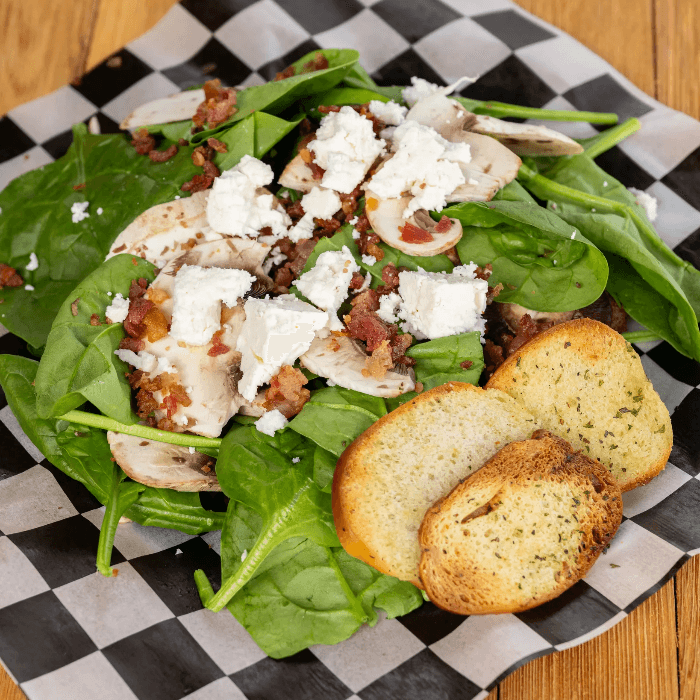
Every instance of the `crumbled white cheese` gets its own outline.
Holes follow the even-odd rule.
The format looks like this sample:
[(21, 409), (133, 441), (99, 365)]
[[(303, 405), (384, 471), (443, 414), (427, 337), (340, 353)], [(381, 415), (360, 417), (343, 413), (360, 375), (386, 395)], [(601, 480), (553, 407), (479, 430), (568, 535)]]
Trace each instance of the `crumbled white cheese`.
[(379, 301), (379, 308), (376, 313), (383, 320), (388, 323), (398, 323), (400, 320), (396, 314), (401, 303), (401, 298), (397, 293), (393, 292), (389, 294), (380, 296)]
[(376, 264), (377, 260), (374, 256), (365, 254), (364, 253), (361, 257), (362, 263), (371, 266), (375, 264)]
[(459, 165), (471, 162), (470, 147), (465, 143), (450, 143), (442, 137), (432, 128), (411, 120), (403, 123), (396, 131), (394, 137), (394, 145), (396, 152), (373, 177), (367, 187), (381, 199), (398, 198), (408, 190), (413, 196), (402, 215), (407, 218), (420, 209), (439, 210), (445, 207), (447, 202), (446, 197), (466, 181)]
[(352, 237), (354, 240), (358, 240), (361, 236), (361, 234), (357, 229), (353, 228), (352, 231)]
[(299, 457), (295, 457), (293, 458), (292, 459), (292, 463), (295, 464), (299, 463), (301, 458)]
[(237, 236), (256, 237), (262, 228), (269, 227), (277, 238), (284, 236), (291, 221), (281, 205), (274, 206), (273, 194), (257, 194), (257, 189), (271, 183), (274, 175), (270, 166), (246, 154), (235, 167), (222, 173), (214, 182), (207, 204), (207, 217), (210, 226), (217, 232)]
[(245, 561), (245, 558), (246, 560), (248, 554), (248, 550), (246, 549), (244, 549), (241, 555), (241, 562)]
[(259, 419), (254, 423), (257, 430), (269, 436), (274, 436), (275, 432), (283, 428), (287, 425), (288, 421), (284, 415), (278, 410), (274, 409), (275, 410), (268, 411)]
[[(637, 202), (645, 211), (648, 219), (651, 223), (657, 218), (658, 210), (658, 200), (653, 196), (643, 191), (630, 186), (629, 190), (635, 197)], [(28, 266), (27, 269), (31, 269)]]
[(439, 86), (424, 79), (413, 76), (411, 79), (412, 86), (404, 88), (402, 92), (403, 100), (411, 107), (419, 101), (441, 90)]
[(172, 373), (177, 373), (177, 369), (167, 358), (163, 357), (157, 357), (157, 364), (155, 374)]
[(96, 212), (98, 216), (103, 214), (103, 210), (104, 211), (102, 207), (98, 207), (96, 211)]
[(35, 253), (31, 251), (30, 256), (30, 262), (26, 265), (25, 269), (28, 271), (33, 271), (37, 269), (39, 265), (38, 259)]
[(274, 266), (282, 265), (287, 259), (287, 255), (283, 253), (277, 248), (272, 248), (269, 253), (263, 264), (263, 269), (264, 273), (268, 275)]
[(295, 226), (290, 229), (286, 234), (292, 242), (298, 242), (303, 239), (311, 238), (315, 226), (314, 219), (329, 219), (341, 208), (342, 203), (335, 191), (313, 187), (311, 191), (303, 196), (301, 200), (301, 205), (305, 213)]
[(190, 454), (194, 454), (195, 452), (195, 448), (191, 446), (188, 449)]
[(370, 288), (370, 284), (371, 282), (372, 276), (371, 272), (367, 272), (364, 280), (362, 285), (359, 289), (355, 290), (357, 294), (361, 293), (365, 291)]
[(110, 291), (108, 291), (107, 294), (110, 298), (112, 296), (112, 292)]
[(204, 268), (197, 266), (183, 265), (176, 275), (173, 290), (173, 309), (170, 336), (176, 340), (199, 346), (207, 344), (221, 327), (220, 322), (222, 302), (231, 307), (236, 306), (237, 300), (250, 290), (255, 278), (244, 269)]
[(158, 360), (156, 356), (146, 351), (139, 351), (138, 354), (128, 349), (119, 349), (113, 352), (121, 360), (131, 365), (136, 369), (150, 374), (155, 371), (158, 365)]
[(24, 288), (25, 290), (30, 291), (34, 291), (35, 287), (30, 284), (26, 284)]
[(315, 162), (326, 171), (321, 181), (321, 186), (344, 193), (351, 193), (363, 179), (365, 175), (378, 156), (384, 152), (386, 144), (384, 140), (375, 137), (371, 120), (359, 114), (349, 106), (342, 106), (339, 112), (331, 112), (323, 118), (316, 134), (316, 139), (308, 144), (308, 149), (315, 154)]
[(427, 338), (432, 339), (473, 331), (483, 332), (485, 323), (482, 315), (486, 307), (487, 281), (474, 278), (474, 265), (455, 267), (452, 273), (432, 273), (421, 270), (413, 271), (406, 271), (399, 273), (399, 294), (402, 299), (398, 313), (399, 318), (404, 319), (403, 330), (412, 334), (419, 339)]
[(241, 365), (242, 377), (238, 384), (238, 391), (249, 401), (253, 401), (260, 386), (268, 381), (285, 365), (290, 365), (311, 346), (316, 331), (326, 326), (328, 314), (289, 295), (285, 295), (272, 299), (248, 298), (244, 307), (246, 315), (237, 343), (237, 350), (242, 353)]
[[(130, 305), (130, 301), (127, 297), (126, 300), (121, 293), (117, 293), (114, 297), (112, 303), (106, 308), (105, 312), (106, 318), (110, 320), (113, 323), (122, 323), (127, 317)], [(111, 295), (111, 292), (107, 294)]]
[(294, 284), (304, 296), (321, 309), (329, 312), (329, 329), (334, 330), (341, 330), (343, 326), (337, 316), (337, 311), (348, 295), (348, 290), (353, 274), (360, 269), (346, 245), (339, 251), (326, 251), (319, 256), (314, 267), (300, 277)]
[(575, 235), (576, 233), (577, 232), (573, 231), (570, 237), (572, 241), (573, 240), (575, 239)]
[(72, 222), (77, 223), (89, 217), (89, 213), (86, 211), (90, 203), (86, 201), (84, 202), (74, 202), (71, 206)]
[(355, 226), (357, 224), (359, 219), (358, 216), (354, 216), (353, 218), (348, 221), (348, 222), (351, 226)]
[(373, 100), (369, 102), (369, 108), (372, 114), (389, 126), (397, 126), (403, 122), (408, 111), (406, 107), (400, 105), (392, 100), (385, 103), (378, 100)]

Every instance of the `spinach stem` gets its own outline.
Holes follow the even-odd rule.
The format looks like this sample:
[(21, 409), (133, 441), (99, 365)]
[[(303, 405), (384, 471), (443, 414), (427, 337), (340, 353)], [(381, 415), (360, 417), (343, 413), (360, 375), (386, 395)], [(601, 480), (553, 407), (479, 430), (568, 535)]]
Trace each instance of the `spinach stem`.
[(474, 100), (456, 98), (467, 108), (475, 113), (499, 118), (508, 117), (554, 121), (586, 122), (596, 124), (617, 124), (618, 120), (617, 114), (582, 111), (541, 109), (498, 102), (482, 102)]
[(105, 577), (109, 577), (113, 576), (111, 565), (111, 554), (117, 528), (121, 515), (119, 511), (119, 494), (122, 477), (121, 469), (114, 464), (112, 479), (112, 484), (109, 499), (106, 504), (104, 516), (100, 531), (97, 550), (96, 563), (98, 571)]
[(200, 596), (200, 598), (205, 607), (208, 607), (209, 601), (215, 596), (214, 591), (204, 571), (199, 569), (194, 572), (194, 580)]
[(206, 448), (219, 448), (222, 442), (221, 438), (211, 438), (194, 435), (164, 431), (137, 424), (127, 425), (103, 415), (94, 414), (76, 410), (72, 410), (59, 417), (59, 420), (64, 420), (72, 423), (144, 438), (149, 440), (176, 445)]
[(641, 128), (641, 124), (637, 118), (631, 118), (620, 124), (603, 132), (595, 142), (584, 151), (585, 155), (593, 159), (610, 149)]
[(625, 332), (621, 334), (628, 342), (633, 343), (649, 342), (663, 339), (660, 335), (653, 331), (644, 329), (646, 330), (633, 331)]

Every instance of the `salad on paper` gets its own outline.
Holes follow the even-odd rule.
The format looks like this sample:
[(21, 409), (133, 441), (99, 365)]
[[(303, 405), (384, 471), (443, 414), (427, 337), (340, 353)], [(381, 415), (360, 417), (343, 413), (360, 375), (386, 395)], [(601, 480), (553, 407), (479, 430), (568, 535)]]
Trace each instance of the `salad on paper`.
[[(25, 341), (33, 358), (0, 355), (0, 382), (21, 427), (51, 463), (87, 487), (106, 508), (96, 555), (99, 572), (111, 577), (110, 555), (120, 518), (195, 534), (221, 529), (221, 587), (216, 593), (201, 570), (193, 581), (208, 609), (228, 608), (269, 656), (284, 657), (314, 644), (342, 642), (364, 624), (407, 613), (423, 604), (423, 594), (410, 583), (385, 575), (346, 553), (338, 539), (330, 506), (335, 463), (348, 445), (378, 419), (420, 393), (451, 381), (478, 384), (535, 334), (565, 320), (590, 316), (624, 333), (627, 313), (643, 329), (624, 334), (632, 342), (663, 338), (682, 354), (700, 361), (700, 273), (673, 253), (654, 230), (655, 201), (644, 193), (629, 190), (595, 164), (595, 158), (640, 128), (635, 118), (618, 125), (616, 115), (545, 110), (468, 99), (457, 94), (469, 79), (442, 88), (415, 77), (410, 86), (378, 87), (359, 65), (357, 51), (334, 49), (310, 53), (265, 85), (238, 90), (215, 82), (136, 109), (121, 126), (132, 133), (100, 135), (76, 124), (73, 145), (62, 159), (15, 179), (0, 195), (0, 323)], [(576, 141), (548, 127), (506, 120), (512, 118), (611, 124), (594, 137)], [(200, 492), (220, 492), (225, 495), (226, 512), (206, 508)]]

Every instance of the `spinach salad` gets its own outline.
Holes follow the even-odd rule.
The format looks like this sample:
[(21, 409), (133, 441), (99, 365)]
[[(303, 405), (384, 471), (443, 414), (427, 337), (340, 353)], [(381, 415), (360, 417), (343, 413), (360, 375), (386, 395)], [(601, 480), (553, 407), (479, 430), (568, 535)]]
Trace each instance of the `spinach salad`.
[[(257, 430), (252, 417), (236, 415), (218, 438), (145, 426), (134, 411), (126, 364), (114, 354), (126, 335), (122, 323), (99, 323), (117, 294), (128, 297), (134, 280), (154, 281), (159, 270), (141, 257), (123, 254), (104, 259), (118, 234), (147, 209), (188, 196), (181, 185), (204, 177), (194, 152), (208, 143), (220, 144), (209, 157), (219, 172), (230, 170), (246, 155), (272, 163), (276, 176), (295, 154), (303, 124), (316, 124), (330, 107), (402, 100), (402, 87), (377, 86), (360, 66), (355, 50), (327, 50), (305, 56), (276, 81), (238, 91), (235, 112), (221, 121), (182, 121), (151, 125), (140, 137), (175, 155), (160, 163), (138, 153), (127, 134), (92, 135), (82, 123), (74, 127), (74, 141), (65, 157), (14, 180), (0, 195), (0, 262), (20, 272), (29, 287), (0, 287), (0, 322), (26, 342), (32, 358), (0, 355), (0, 383), (23, 430), (51, 463), (84, 486), (106, 507), (96, 557), (99, 572), (111, 576), (110, 554), (120, 518), (195, 534), (221, 530), (221, 588), (216, 592), (201, 570), (194, 575), (203, 603), (212, 610), (229, 609), (266, 653), (278, 659), (318, 643), (331, 644), (349, 638), (363, 623), (375, 624), (381, 609), (390, 619), (420, 607), (424, 596), (412, 584), (386, 576), (348, 555), (337, 540), (331, 507), (331, 487), (336, 461), (347, 446), (370, 425), (416, 393), (386, 399), (346, 388), (306, 372), (310, 397), (285, 428), (270, 436)], [(460, 262), (492, 267), (489, 285), (501, 287), (498, 299), (541, 312), (569, 311), (591, 304), (606, 290), (646, 331), (630, 334), (635, 341), (663, 338), (682, 354), (700, 361), (700, 273), (675, 255), (661, 240), (634, 194), (596, 165), (594, 159), (640, 127), (634, 118), (580, 142), (584, 150), (576, 155), (524, 157), (516, 178), (487, 201), (463, 201), (431, 214), (437, 223), (444, 215), (461, 223), (463, 234), (455, 249)], [(186, 448), (216, 460), (216, 477), (228, 501), (225, 513), (204, 508), (199, 493), (144, 485), (129, 478), (112, 457), (105, 430)], [(415, 343), (405, 351), (423, 391), (453, 380), (478, 384), (485, 362), (478, 331)], [(386, 267), (450, 273), (455, 255), (413, 256), (379, 242), (383, 257), (362, 255), (349, 218), (331, 234), (319, 238), (299, 274), (311, 270), (322, 253), (348, 249), (372, 288), (382, 284)], [(456, 98), (471, 114), (497, 118), (587, 121), (614, 126), (616, 115), (545, 110)], [(301, 194), (287, 188), (281, 195), (297, 202)], [(353, 215), (363, 214), (363, 198)]]

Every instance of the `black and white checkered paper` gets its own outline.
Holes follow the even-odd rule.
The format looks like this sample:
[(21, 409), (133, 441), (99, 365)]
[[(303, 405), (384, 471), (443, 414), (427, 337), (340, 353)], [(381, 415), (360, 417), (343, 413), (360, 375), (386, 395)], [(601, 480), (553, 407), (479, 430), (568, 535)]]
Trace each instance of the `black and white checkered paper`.
[[(560, 597), (532, 611), (515, 615), (458, 617), (428, 604), (404, 617), (380, 623), (335, 646), (316, 646), (283, 660), (268, 659), (229, 612), (214, 614), (202, 608), (193, 580), (194, 569), (203, 568), (212, 581), (219, 581), (218, 532), (196, 537), (130, 523), (118, 527), (113, 561), (120, 574), (108, 580), (95, 571), (95, 555), (103, 507), (80, 485), (50, 465), (24, 435), (3, 398), (0, 407), (0, 659), (31, 700), (229, 700), (342, 700), (483, 699), (498, 681), (529, 659), (582, 643), (610, 628), (667, 581), (688, 558), (700, 551), (700, 365), (681, 356), (664, 341), (638, 347), (645, 370), (672, 413), (675, 442), (669, 465), (652, 483), (624, 495), (624, 521), (611, 546), (585, 578)], [(364, 68), (381, 84), (406, 84), (414, 74), (445, 85), (464, 75), (481, 77), (463, 95), (539, 107), (607, 111), (640, 118), (643, 130), (598, 159), (598, 163), (626, 185), (644, 189), (659, 199), (658, 232), (680, 256), (700, 266), (700, 123), (653, 101), (583, 45), (504, 0), (181, 0), (154, 29), (93, 70), (78, 86), (66, 86), (0, 118), (0, 188), (22, 173), (52, 161), (67, 151), (72, 123), (97, 117), (103, 132), (110, 132), (137, 105), (219, 76), (228, 85), (258, 85), (307, 52), (322, 47), (358, 48)], [(592, 125), (567, 123), (554, 126), (576, 138), (595, 134)], [(26, 353), (25, 344), (7, 333), (0, 337), (0, 352)]]

